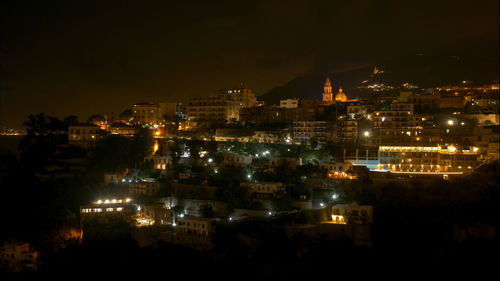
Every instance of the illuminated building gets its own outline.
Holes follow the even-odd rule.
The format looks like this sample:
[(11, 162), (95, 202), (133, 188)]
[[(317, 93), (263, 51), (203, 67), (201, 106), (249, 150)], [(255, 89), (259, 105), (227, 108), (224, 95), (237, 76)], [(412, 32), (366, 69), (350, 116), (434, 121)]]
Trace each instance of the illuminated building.
[(291, 142), (290, 133), (286, 130), (282, 130), (278, 131), (255, 131), (253, 136), (253, 140), (256, 142), (261, 143), (289, 143)]
[(357, 120), (362, 118), (367, 117), (367, 106), (365, 105), (363, 105), (358, 102), (359, 103), (352, 103), (348, 105), (347, 106), (347, 116), (351, 119)]
[(36, 271), (39, 263), (39, 252), (30, 249), (29, 243), (25, 242), (10, 242), (12, 243), (5, 242), (0, 248), (0, 262), (2, 269), (6, 270), (10, 272), (20, 272), (25, 270), (29, 270)]
[(217, 128), (215, 134), (215, 140), (218, 141), (232, 141), (247, 142), (250, 140), (249, 139), (253, 138), (254, 132), (253, 130), (244, 128)]
[(344, 92), (342, 91), (344, 90), (340, 87), (338, 92), (335, 97), (335, 101), (338, 102), (346, 102), (347, 100), (347, 98)]
[(240, 109), (239, 115), (240, 121), (250, 123), (254, 123), (258, 125), (264, 123), (280, 123), (285, 122), (286, 118), (285, 112), (286, 108), (282, 108), (268, 105), (257, 106), (248, 108), (244, 108)]
[(332, 86), (330, 81), (328, 77), (327, 76), (326, 81), (324, 86), (324, 90), (322, 96), (323, 96), (322, 101), (326, 103), (333, 103), (333, 97)]
[(442, 108), (464, 108), (465, 104), (465, 101), (463, 97), (459, 96), (440, 96), (439, 103), (439, 107)]
[(160, 188), (160, 183), (156, 181), (153, 179), (143, 179), (143, 180), (136, 182), (131, 182), (129, 186), (129, 194), (133, 196), (140, 196), (142, 195), (151, 196), (158, 192)]
[(427, 94), (417, 95), (415, 94), (408, 97), (408, 102), (413, 103), (415, 106), (415, 110), (418, 112), (424, 110), (440, 109), (440, 97), (439, 95)]
[(327, 172), (327, 177), (335, 179), (354, 179), (357, 177), (351, 173), (352, 164), (348, 162), (342, 162), (328, 161), (324, 161), (319, 164), (320, 169), (328, 171)]
[(174, 221), (174, 214), (173, 209), (169, 208), (163, 203), (159, 203), (155, 204), (152, 204), (144, 205), (143, 213), (153, 221), (155, 225), (172, 224)]
[(314, 139), (321, 144), (325, 143), (333, 137), (333, 130), (331, 122), (325, 121), (297, 121), (293, 123), (293, 141), (296, 143), (307, 143)]
[(215, 219), (201, 217), (189, 216), (183, 216), (176, 219), (176, 231), (182, 233), (192, 234), (202, 236), (207, 236), (211, 235), (214, 231), (213, 226), (212, 228), (212, 223)]
[(172, 161), (170, 156), (152, 155), (144, 158), (144, 161), (147, 162), (152, 163), (153, 167), (153, 169), (164, 171), (167, 169), (167, 166), (172, 164), (171, 160)]
[(358, 121), (354, 119), (349, 118), (345, 116), (338, 119), (336, 128), (335, 140), (338, 142), (355, 142), (355, 141), (358, 137)]
[(298, 108), (299, 104), (299, 99), (285, 99), (280, 101), (280, 108)]
[(278, 193), (284, 191), (283, 183), (279, 182), (243, 182), (239, 185), (245, 188), (247, 192), (251, 198), (276, 198)]
[(242, 168), (248, 166), (252, 163), (252, 156), (250, 155), (239, 154), (231, 153), (224, 153), (223, 156), (223, 160), (221, 164), (221, 166), (232, 167), (237, 167)]
[(373, 224), (373, 207), (369, 205), (359, 205), (355, 203), (347, 205), (343, 204), (337, 204), (332, 207), (331, 215), (333, 223), (344, 224)]
[(479, 149), (476, 147), (458, 147), (451, 145), (446, 146), (380, 146), (378, 154), (379, 164), (379, 169), (394, 172), (422, 174), (445, 173), (461, 173), (468, 171), (478, 166)]
[(230, 89), (226, 89), (222, 90), (224, 92), (227, 99), (234, 101), (236, 106), (240, 108), (247, 107), (253, 107), (256, 105), (254, 93), (249, 89), (245, 88), (234, 88)]
[(374, 129), (374, 135), (375, 143), (382, 145), (398, 145), (421, 146), (431, 146), (440, 143), (441, 137), (441, 130), (439, 127), (425, 126), (416, 126), (412, 127), (382, 127)]
[(68, 133), (68, 144), (78, 146), (80, 147), (89, 148), (94, 146), (101, 140), (103, 132), (99, 126), (93, 125), (84, 124), (82, 125), (73, 125), (69, 126)]
[(128, 218), (137, 211), (137, 207), (130, 198), (122, 198), (118, 199), (114, 198), (109, 199), (100, 199), (92, 203), (92, 204), (80, 206), (80, 220), (81, 226), (87, 218), (98, 218), (102, 221), (106, 221), (106, 217), (109, 216), (118, 217), (126, 219)]
[(290, 169), (295, 170), (297, 167), (302, 165), (302, 159), (297, 157), (298, 158), (292, 157), (270, 157), (268, 160), (268, 166), (270, 166), (272, 170), (275, 170), (275, 168), (281, 166), (285, 166), (289, 168)]
[(158, 106), (158, 119), (156, 124), (163, 120), (165, 115), (170, 116), (179, 116), (180, 114), (179, 103), (175, 102), (160, 102)]
[(238, 122), (239, 118), (239, 106), (237, 106), (235, 101), (227, 99), (223, 96), (214, 96), (216, 97), (197, 98), (193, 98), (188, 104), (187, 109), (188, 117), (188, 121), (192, 122), (203, 123), (222, 123), (233, 120)]
[(133, 111), (133, 122), (136, 124), (151, 124), (149, 125), (157, 124), (159, 120), (158, 111), (158, 105), (157, 105), (153, 103), (137, 103), (139, 104), (134, 104), (132, 109)]
[(136, 133), (136, 129), (135, 126), (134, 126), (119, 122), (113, 122), (109, 127), (109, 132), (110, 130), (111, 134), (118, 135), (132, 136), (133, 135)]

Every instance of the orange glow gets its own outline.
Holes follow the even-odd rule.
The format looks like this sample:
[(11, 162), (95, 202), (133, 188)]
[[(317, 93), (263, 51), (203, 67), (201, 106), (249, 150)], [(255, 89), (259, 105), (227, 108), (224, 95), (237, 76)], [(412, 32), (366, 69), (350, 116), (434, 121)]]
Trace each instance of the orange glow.
[(155, 140), (155, 143), (153, 147), (153, 151), (152, 156), (153, 154), (154, 156), (157, 151), (159, 147), (158, 142), (159, 141)]
[(344, 216), (338, 215), (331, 215), (332, 219), (332, 222), (335, 224), (346, 224), (346, 222)]

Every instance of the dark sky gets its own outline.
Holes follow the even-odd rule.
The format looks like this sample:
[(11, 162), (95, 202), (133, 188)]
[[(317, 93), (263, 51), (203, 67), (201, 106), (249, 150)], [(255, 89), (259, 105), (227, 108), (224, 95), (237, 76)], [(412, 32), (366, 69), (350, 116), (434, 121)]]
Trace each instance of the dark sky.
[(118, 114), (133, 103), (144, 101), (185, 101), (194, 96), (208, 96), (223, 88), (238, 86), (242, 83), (259, 95), (300, 75), (327, 68), (332, 72), (356, 67), (382, 58), (419, 52), (445, 52), (498, 57), (499, 21), (499, 1), (274, 1), (110, 1), (32, 1), (6, 0), (0, 9), (2, 23), (0, 121), (1, 126), (20, 127), (29, 114), (41, 112), (59, 117), (75, 114), (84, 122), (91, 114)]

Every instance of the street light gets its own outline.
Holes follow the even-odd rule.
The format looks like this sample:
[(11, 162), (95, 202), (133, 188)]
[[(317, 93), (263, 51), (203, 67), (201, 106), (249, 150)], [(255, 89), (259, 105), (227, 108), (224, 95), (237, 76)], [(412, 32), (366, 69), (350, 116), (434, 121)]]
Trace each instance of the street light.
[(448, 120), (447, 123), (448, 125), (453, 126), (454, 125), (454, 121), (452, 120)]
[(369, 137), (370, 136), (370, 132), (369, 131), (365, 131), (364, 134), (365, 137)]

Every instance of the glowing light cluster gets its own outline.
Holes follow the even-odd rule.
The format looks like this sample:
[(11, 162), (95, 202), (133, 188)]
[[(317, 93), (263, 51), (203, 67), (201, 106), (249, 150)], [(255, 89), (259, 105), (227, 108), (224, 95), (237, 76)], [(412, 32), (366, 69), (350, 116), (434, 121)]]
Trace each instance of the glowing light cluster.
[(440, 147), (426, 147), (400, 146), (380, 146), (378, 151), (398, 152), (435, 152), (439, 151)]
[(128, 203), (132, 201), (132, 199), (128, 198), (124, 199), (114, 199), (108, 200), (110, 199), (100, 200), (96, 201), (96, 204), (117, 204), (124, 203), (122, 202)]
[(332, 223), (337, 224), (346, 224), (346, 221), (344, 216), (340, 215), (331, 215), (332, 221)]

